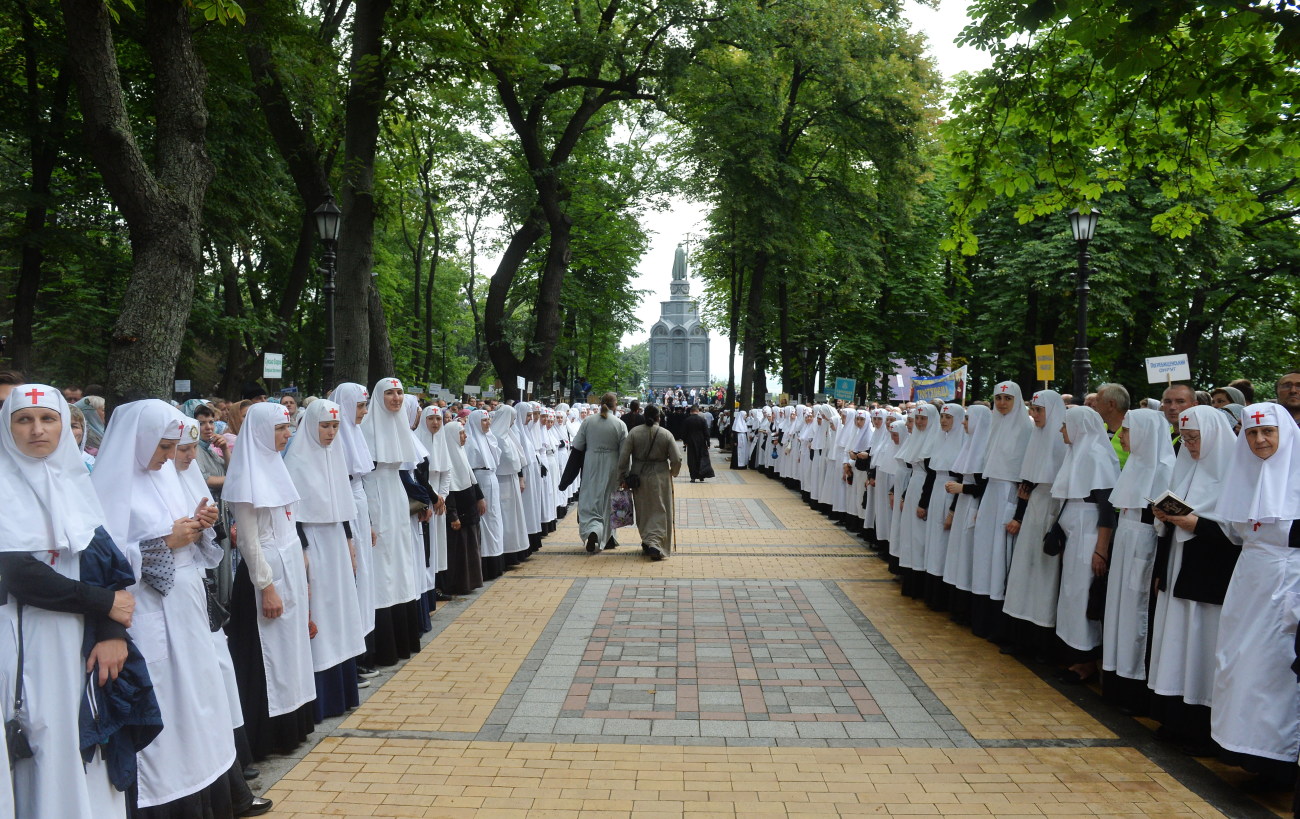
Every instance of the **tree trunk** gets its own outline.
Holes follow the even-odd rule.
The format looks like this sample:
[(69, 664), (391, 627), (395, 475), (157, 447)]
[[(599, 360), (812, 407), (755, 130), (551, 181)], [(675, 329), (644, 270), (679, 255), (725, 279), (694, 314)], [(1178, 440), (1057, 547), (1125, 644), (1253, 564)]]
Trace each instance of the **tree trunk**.
[(127, 112), (107, 5), (99, 0), (62, 0), (70, 58), (74, 68), (89, 152), (130, 230), (133, 255), (132, 273), (109, 342), (109, 401), (114, 403), (129, 396), (169, 397), (201, 262), (200, 240), (204, 198), (214, 171), (206, 153), (205, 72), (193, 46), (187, 6), (164, 0), (145, 0), (144, 44), (153, 72), (155, 122), (151, 141), (152, 167), (137, 142)]
[[(382, 305), (371, 283), (375, 213), (374, 188), (374, 167), (387, 75), (387, 62), (382, 39), (385, 17), (392, 0), (358, 0), (355, 5), (352, 36), (353, 49), (349, 62), (350, 82), (346, 98), (344, 152), (341, 206), (343, 216), (339, 240), (336, 312), (337, 357), (336, 370), (338, 380), (373, 384), (378, 378), (393, 375), (391, 350), (387, 337)], [(371, 344), (378, 344), (380, 349), (372, 351)]]
[(545, 233), (546, 222), (540, 214), (534, 212), (514, 232), (490, 281), (487, 302), (485, 306), (484, 331), (486, 337), (488, 354), (505, 389), (514, 389), (517, 376), (524, 375), (523, 363), (515, 356), (505, 332), (505, 309), (508, 302), (509, 291), (515, 275), (529, 250)]
[(766, 252), (761, 251), (757, 253), (750, 278), (746, 308), (741, 375), (741, 394), (739, 398), (741, 408), (748, 410), (753, 406), (753, 398), (757, 385), (756, 381), (758, 352), (762, 344), (765, 274), (768, 258)]

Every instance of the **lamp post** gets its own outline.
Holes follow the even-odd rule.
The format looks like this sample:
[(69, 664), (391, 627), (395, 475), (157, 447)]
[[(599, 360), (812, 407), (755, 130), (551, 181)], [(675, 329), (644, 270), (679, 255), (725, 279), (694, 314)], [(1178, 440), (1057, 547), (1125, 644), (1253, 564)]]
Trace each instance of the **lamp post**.
[(324, 390), (327, 395), (334, 387), (335, 353), (335, 336), (334, 303), (336, 263), (336, 246), (341, 224), (342, 212), (335, 204), (331, 191), (323, 202), (313, 213), (319, 237), (323, 245), (322, 265), (319, 271), (324, 279), (323, 291), (325, 306), (325, 345), (323, 367)]
[(1091, 367), (1089, 358), (1087, 328), (1089, 287), (1088, 282), (1090, 257), (1087, 248), (1094, 235), (1101, 212), (1090, 208), (1085, 211), (1075, 209), (1070, 212), (1069, 219), (1073, 236), (1078, 248), (1078, 261), (1076, 286), (1077, 302), (1076, 343), (1072, 370), (1074, 395), (1077, 402), (1082, 403), (1087, 394)]

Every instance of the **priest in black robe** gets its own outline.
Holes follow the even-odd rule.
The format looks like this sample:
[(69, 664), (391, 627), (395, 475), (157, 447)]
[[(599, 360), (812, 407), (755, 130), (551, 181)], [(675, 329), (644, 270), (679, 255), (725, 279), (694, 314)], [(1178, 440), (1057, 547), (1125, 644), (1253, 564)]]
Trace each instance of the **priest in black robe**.
[(687, 454), (687, 461), (691, 482), (702, 481), (715, 476), (709, 456), (709, 426), (700, 413), (699, 405), (692, 405), (688, 414), (682, 422), (680, 435), (686, 446)]

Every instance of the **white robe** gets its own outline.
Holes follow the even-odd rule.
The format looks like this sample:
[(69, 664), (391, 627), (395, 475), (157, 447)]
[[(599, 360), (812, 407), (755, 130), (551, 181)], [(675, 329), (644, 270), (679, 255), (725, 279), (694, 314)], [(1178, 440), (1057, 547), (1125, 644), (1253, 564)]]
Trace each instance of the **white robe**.
[(1179, 697), (1189, 705), (1211, 706), (1214, 683), (1215, 656), (1222, 606), (1173, 596), (1172, 589), (1181, 569), (1185, 544), (1176, 537), (1171, 545), (1168, 564), (1167, 589), (1158, 593), (1152, 625), (1152, 644), (1148, 686), (1158, 695)]
[(312, 621), (316, 624), (319, 633), (309, 641), (314, 672), (323, 672), (365, 652), (364, 634), (361, 629), (361, 618), (347, 540), (341, 523), (304, 523), (303, 529), (307, 539), (308, 576), (310, 585)]
[(353, 533), (357, 556), (357, 569), (355, 579), (358, 606), (363, 636), (372, 633), (375, 625), (375, 595), (373, 585), (374, 545), (372, 539), (369, 506), (362, 478), (353, 476), (349, 479), (354, 501), (355, 515), (350, 523)]
[(1007, 582), (1004, 611), (1009, 616), (1047, 628), (1055, 628), (1061, 569), (1061, 556), (1048, 556), (1043, 550), (1042, 544), (1047, 531), (1055, 522), (1060, 509), (1060, 502), (1051, 496), (1051, 482), (1037, 484), (1031, 493), (1013, 555)]
[[(945, 582), (960, 590), (970, 592), (972, 584), (975, 528), (979, 506), (979, 499), (972, 494), (963, 492), (959, 496), (954, 512), (953, 522), (949, 532), (949, 543), (945, 558), (944, 575)], [(963, 476), (963, 486), (975, 484), (974, 476)]]
[(1141, 510), (1125, 509), (1120, 512), (1111, 547), (1105, 618), (1103, 622), (1103, 668), (1128, 679), (1145, 680), (1147, 676), (1146, 657), (1150, 594), (1156, 551), (1156, 532), (1153, 525), (1141, 522)]
[(1093, 578), (1092, 557), (1096, 548), (1098, 527), (1098, 506), (1083, 499), (1076, 498), (1066, 500), (1059, 522), (1066, 535), (1065, 548), (1061, 556), (1061, 578), (1056, 617), (1056, 633), (1061, 640), (1071, 647), (1083, 651), (1090, 651), (1101, 643), (1101, 623), (1088, 619), (1086, 615), (1089, 594)]
[(1006, 578), (1015, 537), (1006, 531), (1006, 524), (1013, 518), (1016, 504), (1016, 482), (999, 479), (989, 479), (979, 506), (974, 535), (973, 548), (971, 592), (976, 595), (988, 597), (994, 600), (1003, 600), (1005, 595)]
[[(374, 470), (363, 478), (371, 520), (371, 526), (378, 536), (373, 550), (372, 575), (375, 609), (382, 609), (412, 601), (418, 597), (420, 589), (417, 585), (417, 568), (414, 561), (413, 535), (410, 522), (409, 501), (399, 473), (400, 463), (379, 463)], [(419, 572), (421, 586), (424, 572)]]

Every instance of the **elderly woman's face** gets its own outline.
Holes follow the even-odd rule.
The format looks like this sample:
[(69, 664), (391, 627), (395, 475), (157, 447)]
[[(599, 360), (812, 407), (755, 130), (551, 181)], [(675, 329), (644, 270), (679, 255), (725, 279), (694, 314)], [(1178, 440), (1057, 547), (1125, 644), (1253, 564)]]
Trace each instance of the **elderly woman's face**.
[(1252, 453), (1262, 460), (1266, 460), (1276, 453), (1279, 441), (1279, 430), (1277, 426), (1257, 426), (1247, 430), (1245, 434)]

